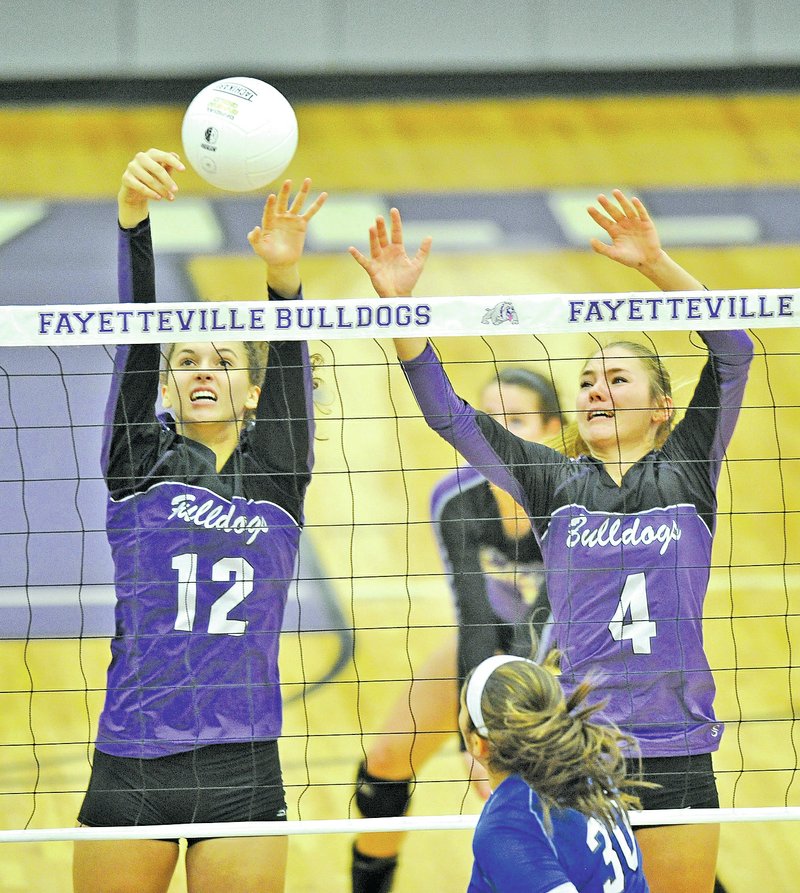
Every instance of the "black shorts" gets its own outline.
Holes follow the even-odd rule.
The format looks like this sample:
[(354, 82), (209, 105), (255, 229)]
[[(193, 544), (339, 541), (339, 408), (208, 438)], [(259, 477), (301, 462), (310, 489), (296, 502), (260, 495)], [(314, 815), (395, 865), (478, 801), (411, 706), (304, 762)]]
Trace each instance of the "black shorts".
[[(643, 809), (717, 808), (719, 804), (716, 782), (713, 770), (711, 754), (703, 754), (672, 757), (644, 757), (641, 761), (642, 780), (659, 784), (659, 788), (644, 788), (637, 790)], [(629, 760), (627, 766), (629, 777), (636, 778), (639, 774), (639, 764), (637, 760)], [(658, 827), (638, 825), (637, 829), (644, 827)]]
[[(82, 824), (91, 827), (104, 827), (242, 821), (286, 821), (286, 806), (277, 741), (261, 741), (250, 743), (231, 743), (210, 745), (173, 755), (148, 759), (117, 757), (95, 750), (90, 782), (77, 820)], [(199, 842), (199, 838), (189, 840), (189, 845)]]

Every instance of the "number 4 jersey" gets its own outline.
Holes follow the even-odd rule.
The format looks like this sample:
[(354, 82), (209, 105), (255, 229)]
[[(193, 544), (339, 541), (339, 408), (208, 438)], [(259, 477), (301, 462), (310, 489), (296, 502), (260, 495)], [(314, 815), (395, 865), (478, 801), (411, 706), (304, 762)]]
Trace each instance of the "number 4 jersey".
[(741, 403), (752, 352), (750, 340), (743, 332), (715, 332), (702, 335), (711, 351), (688, 409), (661, 449), (648, 453), (629, 469), (618, 487), (598, 460), (585, 456), (574, 461), (542, 445), (521, 440), (456, 396), (431, 348), (403, 366), (428, 423), (459, 450), (475, 469), (506, 490), (526, 509), (541, 544), (557, 645), (563, 653), (561, 678), (566, 690), (585, 677), (595, 678), (599, 697), (609, 701), (604, 716), (638, 739), (643, 756), (671, 756), (716, 751), (722, 730), (713, 713), (714, 683), (703, 648), (702, 613), (709, 577), (716, 508), (715, 490), (725, 449), (730, 440)]
[[(105, 753), (128, 757), (155, 757), (213, 743), (274, 739), (281, 733), (281, 705), (278, 669), (278, 645), (287, 593), (294, 574), (302, 521), (303, 498), (311, 473), (313, 439), (310, 367), (305, 343), (270, 344), (268, 367), (255, 415), (225, 466), (218, 473), (215, 454), (202, 444), (177, 434), (173, 425), (156, 417), (154, 406), (159, 387), (159, 345), (135, 345), (118, 349), (106, 422), (103, 468), (109, 490), (107, 530), (115, 566), (116, 626), (104, 708), (100, 720), (96, 747)], [(148, 222), (130, 231), (120, 231), (120, 299), (154, 301), (154, 271)]]

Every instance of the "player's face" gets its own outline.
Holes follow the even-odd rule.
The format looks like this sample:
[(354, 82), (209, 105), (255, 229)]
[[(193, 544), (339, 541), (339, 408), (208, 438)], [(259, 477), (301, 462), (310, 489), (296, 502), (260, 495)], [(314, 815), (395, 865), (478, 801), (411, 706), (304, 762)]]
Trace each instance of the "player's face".
[(579, 390), (576, 403), (579, 434), (593, 453), (600, 455), (608, 450), (625, 452), (639, 448), (645, 453), (652, 448), (658, 427), (665, 419), (667, 410), (657, 402), (652, 393), (652, 387), (646, 368), (641, 359), (622, 348), (613, 347), (607, 356), (600, 351), (586, 363), (579, 379)]
[(536, 392), (522, 386), (510, 384), (501, 384), (493, 382), (484, 389), (481, 399), (481, 407), (483, 411), (494, 418), (509, 431), (526, 440), (534, 442), (540, 442), (557, 433), (560, 425), (557, 419), (544, 420), (541, 410), (540, 398)]
[(261, 389), (250, 382), (246, 345), (239, 342), (218, 343), (180, 343), (175, 345), (170, 357), (166, 380), (162, 385), (162, 402), (165, 408), (171, 409), (180, 423), (186, 425), (241, 421), (247, 410), (255, 410)]

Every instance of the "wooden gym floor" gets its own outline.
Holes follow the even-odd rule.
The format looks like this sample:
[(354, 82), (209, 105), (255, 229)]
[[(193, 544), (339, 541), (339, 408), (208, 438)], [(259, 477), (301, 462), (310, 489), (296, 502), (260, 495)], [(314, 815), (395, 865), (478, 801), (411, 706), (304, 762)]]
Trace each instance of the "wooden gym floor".
[[(732, 189), (800, 188), (800, 95), (696, 96), (674, 96), (298, 105), (301, 145), (287, 175), (310, 177), (333, 195), (567, 190)], [(392, 699), (405, 691), (401, 680), (452, 632), (453, 615), (426, 521), (430, 487), (455, 458), (418, 419), (406, 386), (390, 363), (391, 345), (354, 341), (317, 346), (324, 358), (317, 473), (307, 504), (311, 536), (347, 624), (356, 630), (353, 657), (333, 681), (287, 703), (283, 757), (292, 817), (331, 818), (349, 815), (354, 768)], [(798, 764), (796, 652), (800, 642), (797, 588), (800, 425), (796, 330), (760, 333), (769, 356), (758, 357), (720, 491), (721, 517), (706, 616), (707, 645), (718, 682), (717, 710), (729, 725), (717, 760), (723, 805), (800, 805), (800, 784), (790, 770)], [(101, 701), (108, 648), (106, 641), (39, 640), (0, 643), (0, 763), (2, 828), (43, 827), (72, 826), (88, 770), (85, 741), (91, 737)], [(88, 202), (113, 198), (121, 171), (133, 151), (153, 145), (179, 150), (179, 108), (52, 107), (0, 109), (0, 198)], [(641, 290), (644, 282), (577, 245), (535, 250), (435, 251), (418, 294), (432, 295)], [(794, 824), (725, 825), (718, 871), (731, 893), (760, 888), (789, 891), (800, 872), (800, 850)], [(672, 253), (712, 288), (791, 287), (800, 281), (799, 245), (759, 243), (675, 248)], [(568, 404), (584, 342), (580, 338), (439, 341), (459, 391), (472, 398), (492, 366), (458, 366), (464, 359), (552, 361), (557, 383)], [(468, 833), (429, 832), (413, 834), (403, 852), (395, 888), (400, 893), (433, 885), (443, 893), (465, 890), (471, 861)], [(70, 843), (0, 844), (0, 893), (30, 891), (44, 877), (52, 893), (70, 890)], [(340, 835), (291, 840), (288, 890), (347, 891), (350, 840)], [(463, 785), (455, 736), (449, 736), (442, 752), (422, 772), (414, 813), (478, 812), (481, 803)], [(282, 666), (288, 700), (301, 691), (303, 680), (323, 679), (337, 658), (343, 640), (331, 632), (284, 636)], [(186, 272), (204, 298), (261, 293), (260, 270), (244, 254), (190, 258)], [(370, 294), (365, 276), (340, 250), (308, 255), (303, 269), (308, 296), (354, 297)], [(655, 337), (683, 389), (700, 367), (698, 352), (684, 334)], [(186, 173), (180, 197), (214, 194), (194, 174)]]

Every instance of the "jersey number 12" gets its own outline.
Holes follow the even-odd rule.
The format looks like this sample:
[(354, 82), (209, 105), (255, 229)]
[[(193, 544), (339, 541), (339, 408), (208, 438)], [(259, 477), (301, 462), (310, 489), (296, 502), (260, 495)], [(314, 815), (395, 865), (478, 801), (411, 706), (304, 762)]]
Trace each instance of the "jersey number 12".
[[(219, 559), (212, 567), (211, 579), (216, 582), (229, 582), (229, 586), (212, 604), (209, 612), (208, 633), (213, 634), (241, 635), (245, 633), (247, 626), (247, 620), (230, 619), (228, 615), (236, 607), (253, 591), (254, 569), (244, 558), (231, 558)], [(172, 568), (178, 572), (178, 606), (174, 629), (184, 631), (192, 631), (194, 626), (197, 601), (197, 566), (198, 556), (194, 553), (186, 553), (172, 558)]]
[[(651, 654), (651, 639), (656, 636), (656, 623), (650, 620), (648, 606), (645, 573), (630, 574), (625, 581), (616, 610), (608, 626), (610, 632), (615, 641), (631, 640), (633, 652), (639, 654)], [(631, 618), (626, 621), (627, 615)]]

